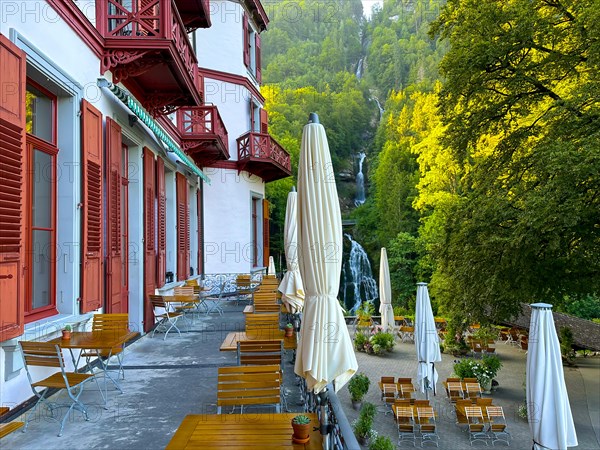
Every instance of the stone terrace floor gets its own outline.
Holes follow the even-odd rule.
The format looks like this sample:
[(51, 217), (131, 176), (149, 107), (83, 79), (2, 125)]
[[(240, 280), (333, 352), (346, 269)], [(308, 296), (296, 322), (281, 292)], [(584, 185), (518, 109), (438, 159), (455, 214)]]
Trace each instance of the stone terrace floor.
[[(126, 349), (125, 364), (126, 379), (121, 382), (124, 391), (121, 395), (109, 387), (108, 410), (101, 407), (100, 396), (93, 383), (89, 383), (81, 398), (90, 408), (90, 422), (85, 422), (80, 412), (74, 412), (67, 423), (62, 437), (56, 437), (60, 425), (48, 419), (43, 409), (30, 424), (26, 434), (18, 431), (2, 439), (0, 449), (80, 449), (93, 448), (150, 450), (165, 448), (186, 414), (215, 413), (217, 367), (236, 364), (236, 352), (220, 352), (219, 347), (228, 332), (244, 329), (243, 306), (229, 302), (224, 307), (226, 313), (222, 317), (216, 314), (204, 315), (180, 337), (171, 332), (165, 341), (161, 333), (152, 338), (148, 334), (132, 344)], [(600, 449), (600, 358), (577, 359), (577, 368), (565, 368), (565, 375), (579, 440), (578, 450)], [(516, 413), (517, 405), (524, 399), (525, 353), (519, 349), (499, 343), (497, 350), (504, 364), (498, 376), (500, 386), (493, 396), (496, 404), (503, 405), (512, 437), (510, 449), (530, 449), (531, 443), (527, 422), (519, 418)], [(394, 351), (382, 357), (357, 353), (359, 369), (371, 378), (371, 388), (365, 400), (381, 406), (377, 381), (384, 375), (399, 377), (415, 377), (416, 364), (413, 344), (398, 342)], [(433, 398), (433, 404), (438, 413), (439, 448), (451, 450), (470, 448), (468, 436), (454, 424), (454, 412), (439, 383), (437, 396)], [(291, 411), (300, 411), (298, 388), (289, 359), (291, 355), (286, 355), (284, 382)], [(391, 414), (385, 415), (381, 407), (375, 421), (375, 430), (390, 437), (397, 443), (397, 432)], [(359, 414), (352, 409), (347, 388), (343, 387), (338, 393), (350, 422)], [(454, 357), (443, 355), (443, 362), (437, 365), (440, 381), (451, 375)], [(411, 447), (405, 443), (401, 447)]]

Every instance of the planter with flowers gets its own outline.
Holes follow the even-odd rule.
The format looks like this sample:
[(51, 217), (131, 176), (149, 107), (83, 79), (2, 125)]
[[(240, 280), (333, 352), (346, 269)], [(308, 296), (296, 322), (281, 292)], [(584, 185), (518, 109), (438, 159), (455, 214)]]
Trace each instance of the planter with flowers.
[(463, 359), (454, 365), (454, 373), (462, 379), (467, 378), (476, 378), (484, 391), (484, 393), (489, 394), (491, 393), (492, 381), (502, 366), (500, 359), (495, 355), (485, 355), (480, 362), (472, 359)]

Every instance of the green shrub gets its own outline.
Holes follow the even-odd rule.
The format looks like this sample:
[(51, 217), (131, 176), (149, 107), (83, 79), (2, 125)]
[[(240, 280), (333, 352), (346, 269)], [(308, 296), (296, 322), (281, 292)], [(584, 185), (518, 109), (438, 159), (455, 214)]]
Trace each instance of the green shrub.
[(473, 334), (473, 338), (479, 340), (497, 340), (498, 338), (499, 331), (493, 327), (487, 326), (482, 326)]
[(372, 346), (373, 353), (377, 354), (381, 354), (387, 351), (391, 351), (393, 348), (395, 343), (394, 336), (390, 333), (384, 332), (380, 332), (370, 336), (369, 341)]
[(502, 363), (500, 359), (497, 355), (485, 355), (482, 359), (483, 364), (492, 374), (492, 378), (495, 378), (498, 372), (502, 367)]
[(361, 401), (368, 391), (370, 384), (370, 380), (366, 375), (362, 373), (358, 373), (353, 376), (348, 383), (348, 389), (350, 393), (352, 401), (357, 402)]
[(353, 423), (353, 429), (356, 436), (360, 438), (372, 437), (374, 436), (373, 423), (376, 412), (375, 405), (368, 402), (366, 402), (361, 409), (359, 416)]
[(570, 328), (565, 326), (560, 328), (559, 335), (561, 354), (562, 356), (568, 364), (571, 364), (573, 359), (573, 349), (572, 347), (574, 342), (573, 333)]
[(386, 436), (379, 435), (369, 446), (369, 450), (395, 450), (395, 446), (392, 442), (390, 438)]
[(361, 320), (368, 320), (371, 318), (375, 311), (375, 307), (373, 303), (364, 301), (357, 310), (356, 314), (360, 321)]
[(354, 338), (354, 346), (355, 350), (360, 351), (364, 351), (365, 344), (369, 341), (369, 336), (368, 338), (367, 334), (361, 332), (357, 332)]
[(463, 359), (454, 365), (454, 372), (456, 376), (462, 379), (467, 378), (471, 378), (475, 377), (474, 368), (475, 361), (471, 359)]

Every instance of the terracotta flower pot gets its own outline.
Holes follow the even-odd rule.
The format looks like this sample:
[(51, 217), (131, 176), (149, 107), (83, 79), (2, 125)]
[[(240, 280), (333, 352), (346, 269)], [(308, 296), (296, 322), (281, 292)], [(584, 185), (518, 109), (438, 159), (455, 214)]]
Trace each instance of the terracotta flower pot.
[(294, 442), (303, 443), (307, 443), (310, 438), (310, 429), (311, 423), (305, 424), (298, 424), (292, 423), (293, 430), (293, 434), (292, 438)]
[(71, 337), (71, 331), (63, 330), (62, 331), (62, 339), (65, 340), (69, 340)]
[(286, 326), (285, 331), (285, 336), (288, 337), (292, 337), (294, 333), (294, 329), (292, 328), (287, 328)]

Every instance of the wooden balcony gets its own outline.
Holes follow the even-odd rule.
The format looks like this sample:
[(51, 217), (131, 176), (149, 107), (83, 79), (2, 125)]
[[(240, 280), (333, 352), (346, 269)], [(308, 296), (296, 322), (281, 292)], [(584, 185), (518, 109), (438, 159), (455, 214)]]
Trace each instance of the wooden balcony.
[(274, 181), (291, 175), (291, 163), (289, 154), (283, 148), (279, 143), (268, 134), (255, 132), (248, 132), (237, 139), (238, 149), (238, 169), (244, 170), (261, 177), (266, 182)]
[(104, 52), (101, 64), (101, 74), (109, 70), (113, 73), (113, 83), (123, 82), (142, 102), (145, 108), (154, 115), (171, 113), (182, 106), (196, 106), (202, 104), (199, 82), (197, 61), (187, 35), (187, 31), (179, 14), (174, 0), (135, 0), (121, 4), (121, 0), (96, 0), (96, 21), (98, 30), (105, 40)]
[(198, 166), (203, 167), (209, 166), (216, 161), (229, 159), (228, 134), (224, 123), (216, 106), (199, 106), (201, 107), (183, 108), (177, 111), (177, 125), (181, 140), (183, 150), (195, 161)]
[(176, 5), (182, 20), (188, 32), (198, 28), (207, 28), (211, 26), (210, 13), (210, 7), (209, 0), (175, 0), (175, 5)]

